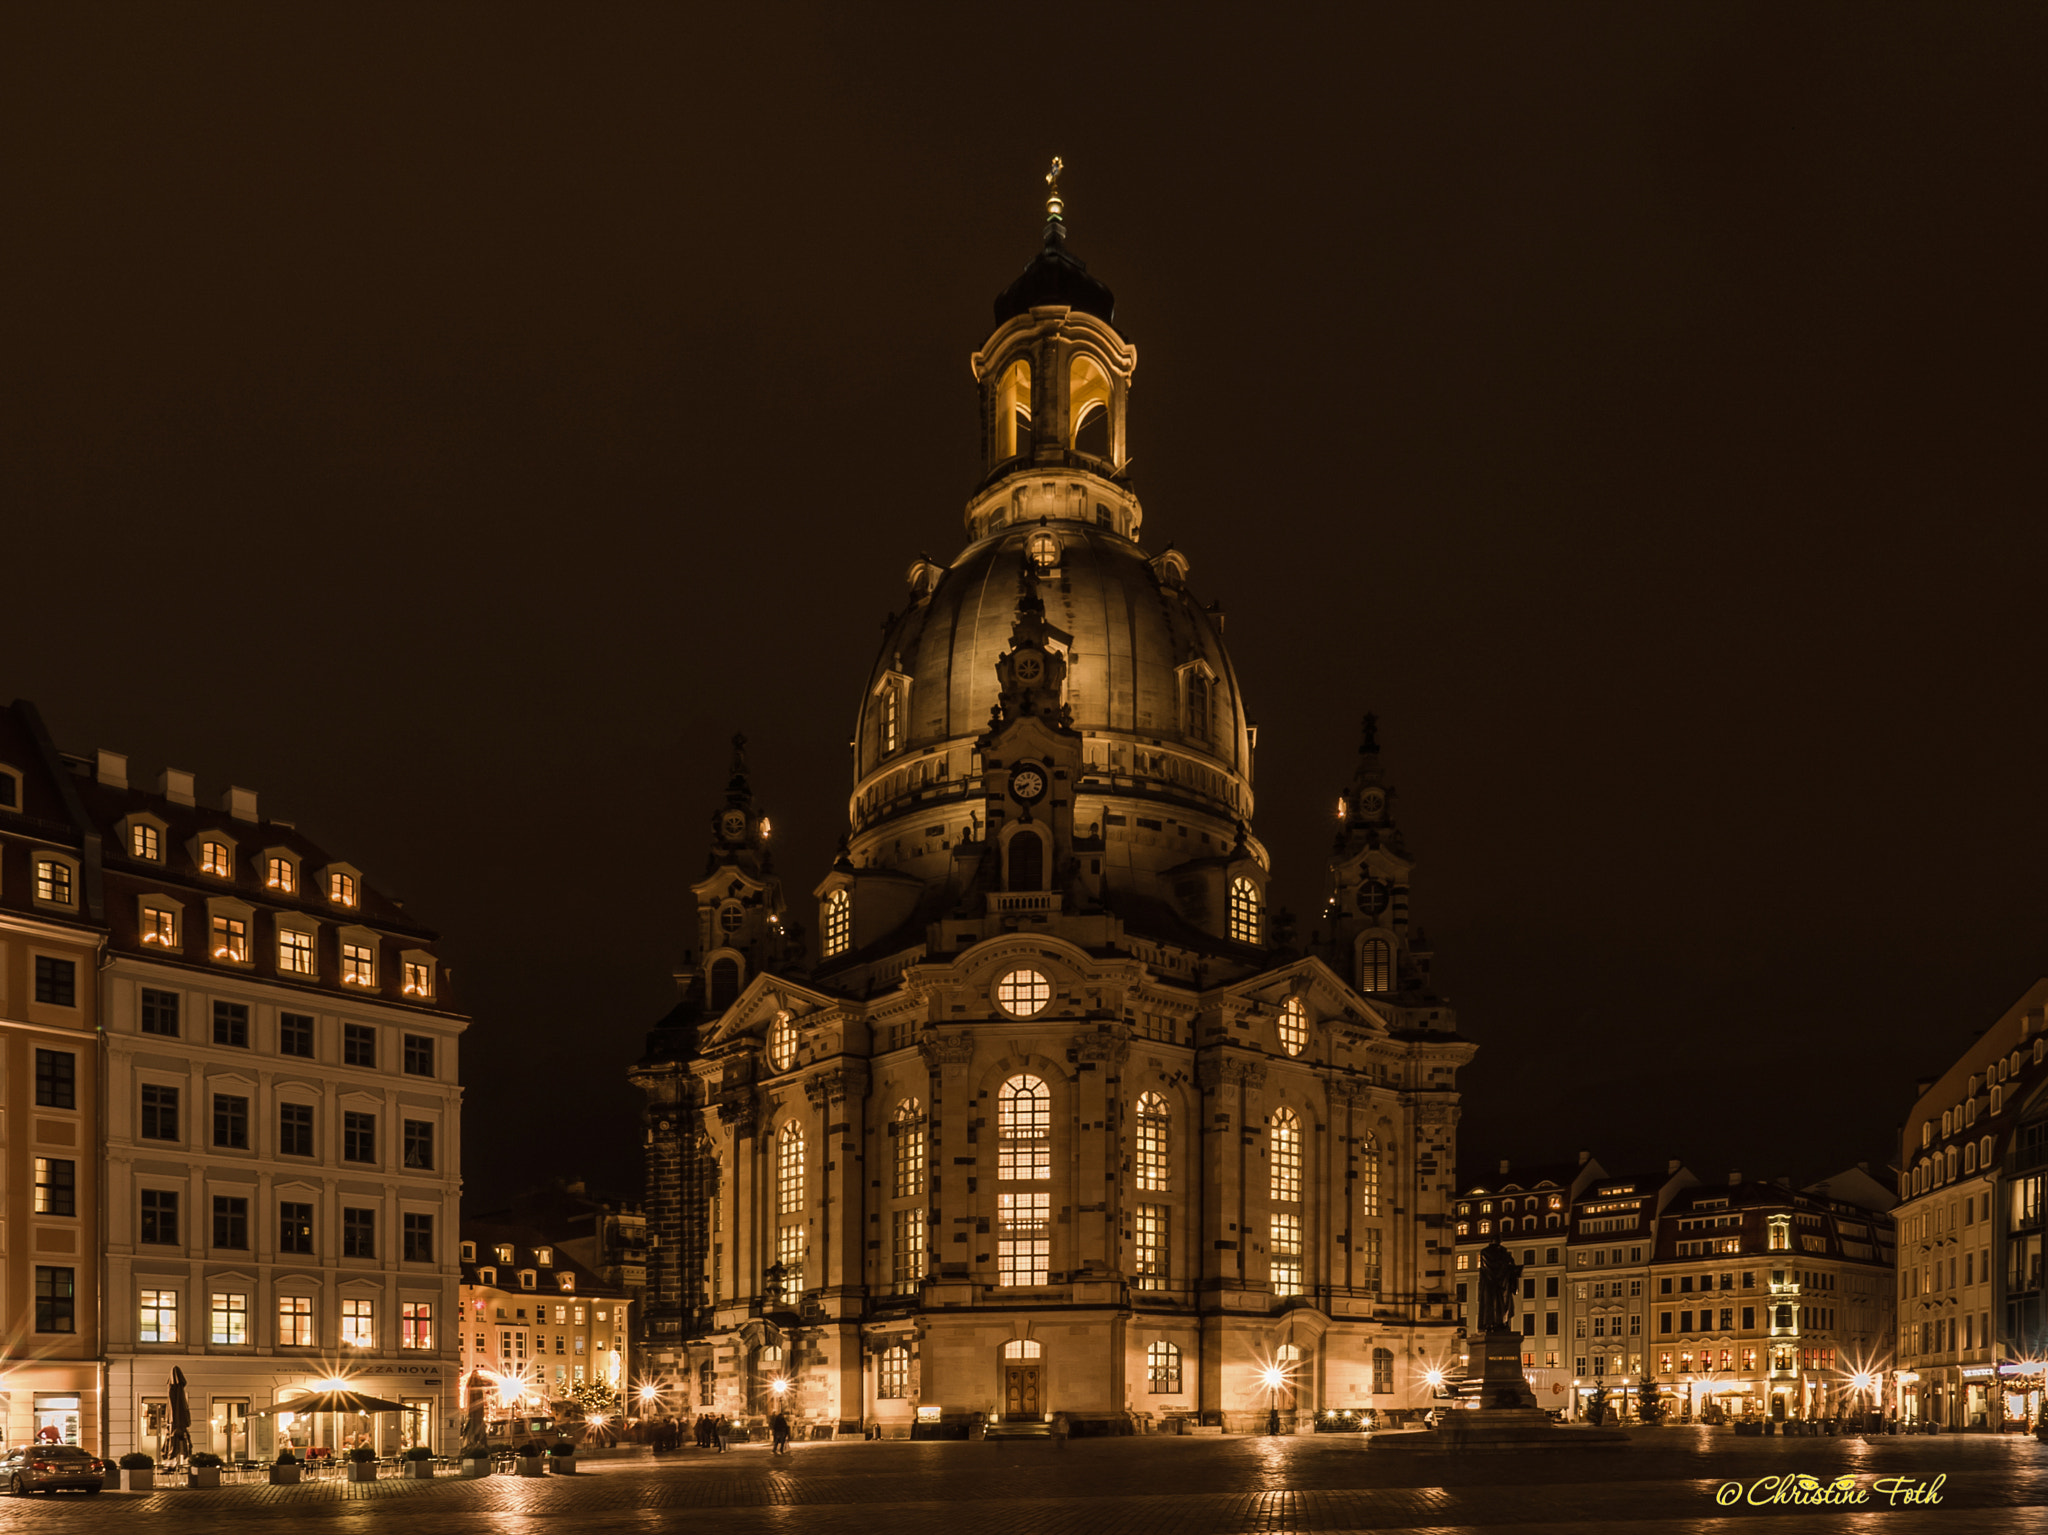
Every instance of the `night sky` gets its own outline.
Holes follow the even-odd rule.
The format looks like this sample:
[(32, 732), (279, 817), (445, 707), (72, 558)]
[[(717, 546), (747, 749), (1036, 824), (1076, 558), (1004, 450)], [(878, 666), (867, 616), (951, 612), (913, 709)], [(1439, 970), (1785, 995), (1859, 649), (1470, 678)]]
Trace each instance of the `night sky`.
[(62, 6), (9, 10), (0, 440), (0, 696), (36, 699), (63, 747), (196, 770), (204, 800), (239, 782), (440, 928), (464, 1010), (468, 1206), (556, 1173), (632, 1191), (638, 1152), (623, 1071), (664, 1009), (733, 729), (745, 729), (789, 894), (805, 920), (844, 818), (858, 690), (915, 555), (952, 556), (979, 455), (968, 355), (990, 329), (990, 302), (1037, 247), (1046, 160), (1063, 155), (1071, 245), (1118, 293), (1117, 323), (1140, 349), (1131, 441), (1148, 547), (1179, 546), (1201, 596), (1219, 598), (1260, 739), (1257, 829), (1274, 853), (1280, 901), (1311, 917), (1362, 710), (1377, 710), (1441, 986), (1483, 1050), (1465, 1077), (1464, 1169), (1598, 1151), (1609, 1166), (1809, 1178), (1886, 1153), (1914, 1090), (2048, 967), (2043, 481), (2044, 15), (2037, 5), (1053, 6)]

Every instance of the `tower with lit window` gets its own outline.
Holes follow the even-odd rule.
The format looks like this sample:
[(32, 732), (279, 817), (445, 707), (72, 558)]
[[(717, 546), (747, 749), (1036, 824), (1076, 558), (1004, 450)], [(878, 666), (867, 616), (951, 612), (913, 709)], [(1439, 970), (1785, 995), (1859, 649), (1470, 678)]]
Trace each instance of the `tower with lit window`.
[[(964, 507), (965, 546), (946, 565), (921, 557), (858, 694), (845, 842), (814, 892), (818, 944), (807, 968), (704, 931), (702, 954), (737, 959), (737, 990), (704, 981), (699, 1008), (636, 1073), (650, 1100), (650, 1140), (649, 1228), (683, 1256), (673, 1334), (652, 1353), (703, 1406), (747, 1415), (778, 1405), (810, 1420), (895, 1434), (960, 1432), (975, 1415), (1020, 1432), (1062, 1411), (1084, 1431), (1121, 1432), (1148, 1418), (1263, 1427), (1268, 1411), (1423, 1412), (1456, 1330), (1444, 1216), (1455, 1172), (1456, 1070), (1473, 1056), (1446, 1008), (1423, 993), (1404, 915), (1344, 913), (1341, 951), (1296, 952), (1267, 922), (1268, 853), (1253, 830), (1255, 737), (1214, 605), (1193, 595), (1186, 556), (1140, 543), (1143, 512), (1130, 478), (1128, 407), (1138, 357), (1107, 288), (1070, 250), (1056, 165), (1039, 250), (995, 303), (995, 328), (975, 353), (985, 466)], [(1348, 826), (1338, 878), (1406, 891), (1408, 867), (1381, 802)], [(735, 850), (698, 888), (699, 921), (770, 912), (766, 867), (750, 885)], [(662, 1203), (687, 1144), (701, 1163), (697, 1202)], [(1389, 947), (1360, 980), (1372, 928)]]

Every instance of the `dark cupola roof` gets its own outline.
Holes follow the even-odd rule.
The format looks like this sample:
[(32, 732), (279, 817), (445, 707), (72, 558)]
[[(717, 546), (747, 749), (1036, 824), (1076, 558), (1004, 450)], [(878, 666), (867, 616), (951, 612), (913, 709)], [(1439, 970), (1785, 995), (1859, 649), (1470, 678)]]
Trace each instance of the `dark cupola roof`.
[(1058, 191), (1058, 178), (1063, 165), (1055, 159), (1052, 172), (1046, 178), (1051, 188), (1042, 246), (1035, 258), (994, 301), (994, 315), (997, 326), (1038, 306), (1060, 305), (1089, 314), (1113, 324), (1114, 295), (1107, 285), (1090, 275), (1085, 263), (1066, 249), (1063, 204)]

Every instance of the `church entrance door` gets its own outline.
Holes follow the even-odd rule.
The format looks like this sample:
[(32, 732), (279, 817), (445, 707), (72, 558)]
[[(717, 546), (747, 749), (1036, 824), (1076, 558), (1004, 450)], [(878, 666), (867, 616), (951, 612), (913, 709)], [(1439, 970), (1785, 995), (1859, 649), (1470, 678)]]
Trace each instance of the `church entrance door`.
[(1041, 1418), (1040, 1387), (1041, 1365), (1033, 1364), (1013, 1364), (1005, 1366), (1005, 1398), (1004, 1417), (1011, 1418)]

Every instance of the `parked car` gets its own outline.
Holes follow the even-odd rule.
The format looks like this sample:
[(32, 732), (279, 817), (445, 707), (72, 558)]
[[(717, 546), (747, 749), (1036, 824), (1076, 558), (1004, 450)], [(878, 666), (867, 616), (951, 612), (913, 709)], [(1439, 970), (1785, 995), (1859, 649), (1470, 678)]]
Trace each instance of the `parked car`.
[(16, 1449), (0, 1460), (0, 1479), (11, 1493), (18, 1496), (37, 1491), (51, 1493), (63, 1487), (97, 1494), (104, 1482), (105, 1464), (76, 1446), (61, 1444), (33, 1444)]

